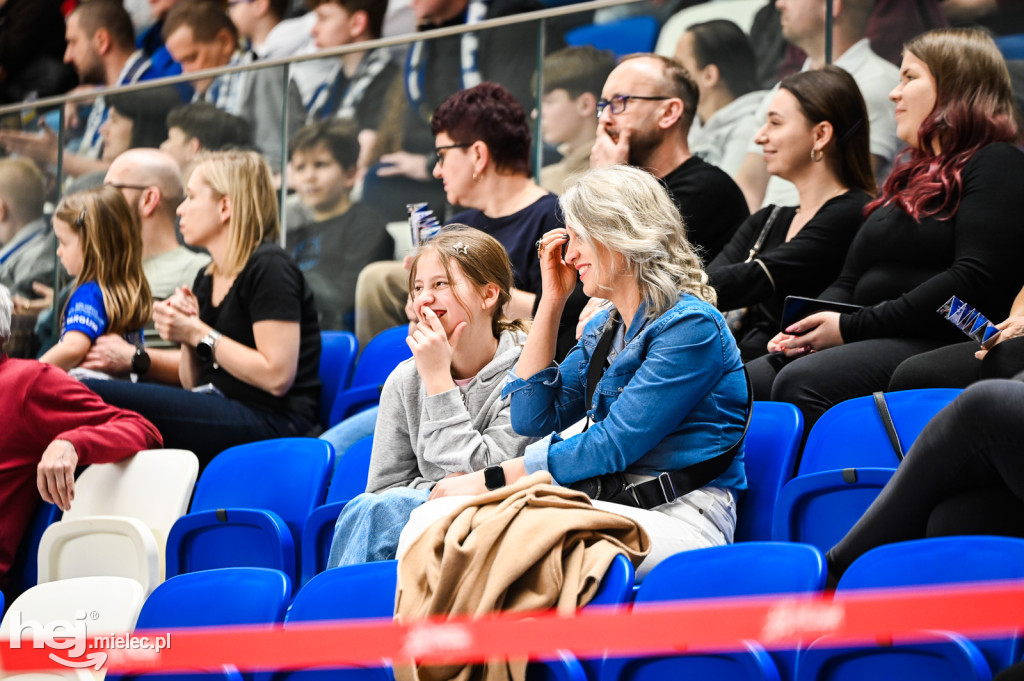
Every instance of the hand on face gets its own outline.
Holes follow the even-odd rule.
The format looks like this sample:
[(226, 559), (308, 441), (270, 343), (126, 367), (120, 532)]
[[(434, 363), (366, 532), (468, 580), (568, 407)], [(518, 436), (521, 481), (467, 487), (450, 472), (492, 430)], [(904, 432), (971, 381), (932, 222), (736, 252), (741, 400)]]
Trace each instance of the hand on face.
[(591, 150), (590, 161), (590, 168), (602, 168), (614, 165), (628, 163), (630, 147), (631, 130), (627, 128), (619, 128), (616, 138), (613, 138), (608, 128), (599, 122), (595, 141)]
[(542, 299), (550, 296), (552, 300), (566, 300), (575, 288), (577, 277), (576, 270), (563, 260), (563, 249), (566, 245), (569, 238), (567, 230), (563, 229), (555, 229), (546, 233), (541, 237), (538, 247), (538, 255), (541, 267), (542, 283)]
[(426, 385), (428, 395), (435, 394), (450, 389), (454, 384), (451, 378), (451, 367), (454, 354), (467, 324), (466, 320), (459, 322), (453, 330), (449, 338), (436, 314), (427, 305), (419, 307), (420, 321), (410, 324), (410, 334), (407, 339), (407, 343), (412, 351), (417, 370)]

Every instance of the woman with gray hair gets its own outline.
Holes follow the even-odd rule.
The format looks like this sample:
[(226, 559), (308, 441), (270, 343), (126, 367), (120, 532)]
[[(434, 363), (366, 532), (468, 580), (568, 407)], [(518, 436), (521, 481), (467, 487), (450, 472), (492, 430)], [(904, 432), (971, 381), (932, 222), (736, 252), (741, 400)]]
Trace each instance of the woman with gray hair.
[[(525, 456), (503, 462), (499, 468), (439, 481), (431, 497), (481, 493), (544, 469), (557, 483), (588, 492), (597, 506), (635, 519), (651, 536), (651, 552), (637, 571), (640, 579), (665, 557), (680, 551), (730, 543), (735, 529), (736, 491), (746, 488), (742, 446), (748, 391), (738, 349), (722, 315), (714, 308), (716, 295), (686, 237), (683, 222), (662, 184), (650, 174), (625, 165), (587, 171), (559, 199), (567, 228), (547, 232), (538, 244), (542, 268), (543, 292), (525, 348), (502, 393), (511, 397), (512, 426), (519, 434), (544, 437), (526, 449)], [(613, 306), (593, 316), (577, 345), (557, 367), (553, 365), (558, 320), (578, 275), (588, 296), (607, 298)], [(563, 438), (558, 432), (586, 417), (584, 432)]]

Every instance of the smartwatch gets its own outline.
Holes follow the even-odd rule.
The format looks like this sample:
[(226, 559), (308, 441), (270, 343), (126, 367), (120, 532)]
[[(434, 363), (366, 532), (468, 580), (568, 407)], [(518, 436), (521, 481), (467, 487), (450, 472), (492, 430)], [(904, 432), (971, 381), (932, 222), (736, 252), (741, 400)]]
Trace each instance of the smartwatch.
[(207, 335), (202, 338), (196, 347), (196, 352), (199, 359), (205, 362), (211, 362), (215, 363), (214, 356), (214, 352), (216, 345), (222, 334), (216, 330), (212, 330)]
[(484, 479), (486, 488), (490, 491), (498, 489), (506, 485), (506, 479), (504, 471), (501, 465), (492, 465), (484, 469)]
[(143, 347), (137, 347), (134, 355), (131, 360), (131, 373), (133, 373), (140, 377), (145, 375), (151, 367), (151, 358)]

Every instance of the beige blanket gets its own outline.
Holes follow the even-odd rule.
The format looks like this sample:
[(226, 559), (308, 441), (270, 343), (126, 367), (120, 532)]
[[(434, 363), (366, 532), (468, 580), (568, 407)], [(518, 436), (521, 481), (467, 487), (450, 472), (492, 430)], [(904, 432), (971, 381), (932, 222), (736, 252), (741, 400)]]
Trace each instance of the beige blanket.
[[(643, 529), (626, 517), (595, 509), (585, 494), (553, 485), (550, 475), (540, 471), (507, 487), (473, 498), (431, 526), (413, 542), (399, 561), (395, 619), (405, 622), (432, 616), (475, 615), (498, 611), (531, 611), (555, 608), (562, 614), (570, 614), (593, 598), (609, 565), (617, 554), (625, 554), (636, 567), (649, 552), (649, 539)], [(486, 680), (525, 679), (525, 661), (495, 660), (481, 666), (427, 666), (395, 668), (396, 681)]]

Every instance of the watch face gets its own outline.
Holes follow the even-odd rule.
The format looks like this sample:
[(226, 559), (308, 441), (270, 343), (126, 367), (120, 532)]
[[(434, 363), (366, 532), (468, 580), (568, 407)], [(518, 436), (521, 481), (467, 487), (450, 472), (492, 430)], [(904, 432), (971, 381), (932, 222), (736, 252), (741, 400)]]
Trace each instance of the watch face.
[(142, 375), (149, 371), (151, 364), (151, 358), (145, 350), (138, 348), (132, 359), (132, 372), (138, 375)]
[(503, 468), (499, 465), (484, 468), (485, 487), (486, 486), (488, 490), (494, 490), (505, 486), (506, 480)]

